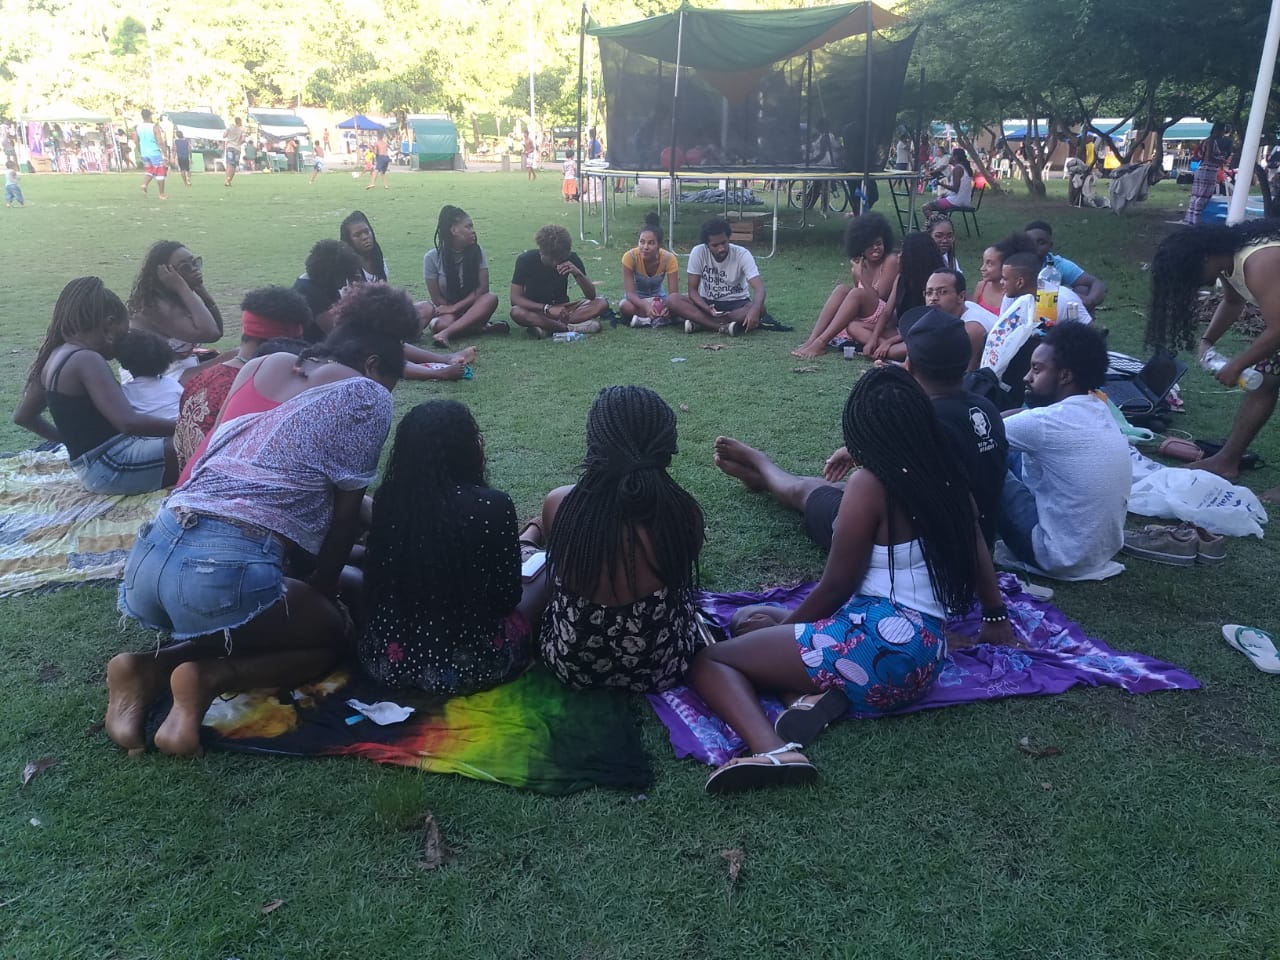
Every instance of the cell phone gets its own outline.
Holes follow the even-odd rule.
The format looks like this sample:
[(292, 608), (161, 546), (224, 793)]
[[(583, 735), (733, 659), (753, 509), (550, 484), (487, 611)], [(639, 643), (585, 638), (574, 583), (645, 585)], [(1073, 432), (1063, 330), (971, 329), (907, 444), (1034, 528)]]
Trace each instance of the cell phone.
[(522, 565), (522, 580), (529, 581), (538, 576), (542, 571), (545, 566), (547, 556), (545, 551), (538, 551), (525, 560)]

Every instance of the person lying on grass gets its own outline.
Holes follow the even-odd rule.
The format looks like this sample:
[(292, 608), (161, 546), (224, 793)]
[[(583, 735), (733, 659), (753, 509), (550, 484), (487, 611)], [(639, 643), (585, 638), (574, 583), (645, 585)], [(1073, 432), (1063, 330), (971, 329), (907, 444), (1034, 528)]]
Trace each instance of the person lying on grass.
[[(73, 470), (88, 491), (107, 494), (135, 494), (158, 490), (173, 484), (179, 474), (172, 441), (174, 419), (136, 412), (107, 362), (114, 357), (114, 342), (128, 330), (128, 314), (124, 304), (98, 277), (81, 277), (66, 284), (55, 304), (52, 321), (29, 372), (24, 394), (13, 416), (14, 422), (44, 439), (64, 443)], [(47, 408), (53, 422), (43, 415)]]
[[(242, 371), (243, 378), (272, 377), (286, 364), (294, 386), (303, 385), (290, 398), (257, 415), (222, 420), (187, 481), (167, 499), (153, 522), (144, 526), (126, 562), (118, 603), (120, 611), (152, 630), (168, 632), (174, 641), (154, 652), (117, 654), (107, 665), (108, 703), (104, 725), (110, 739), (132, 754), (144, 750), (144, 721), (149, 705), (168, 687), (174, 703), (153, 738), (163, 753), (189, 757), (199, 751), (201, 722), (214, 696), (265, 686), (289, 688), (321, 677), (353, 643), (349, 619), (335, 602), (341, 573), (359, 531), (364, 491), (374, 476), (393, 415), (392, 390), (404, 370), (402, 338), (416, 328), (416, 312), (407, 294), (375, 283), (347, 299), (377, 301), (373, 324), (343, 324), (325, 342), (325, 353), (295, 358), (280, 354), (256, 362), (272, 370)], [(285, 557), (297, 553), (311, 571), (304, 579), (296, 573), (303, 564)]]
[(490, 322), (500, 300), (489, 289), (489, 265), (483, 249), (479, 246), (473, 220), (461, 208), (446, 204), (440, 210), (433, 248), (424, 256), (424, 276), (430, 297), (432, 314), (427, 327), (436, 346), (448, 350), (450, 338), (472, 334), (504, 334), (510, 331), (505, 321)]
[(691, 252), (687, 268), (687, 294), (672, 293), (667, 297), (667, 306), (671, 313), (684, 320), (686, 334), (701, 329), (731, 336), (757, 329), (765, 310), (766, 287), (751, 253), (744, 247), (730, 242), (732, 228), (726, 219), (715, 217), (702, 224), (699, 243)]
[(664, 236), (658, 213), (651, 211), (646, 215), (638, 236), (636, 247), (624, 254), (621, 263), (625, 295), (619, 306), (620, 311), (631, 327), (660, 326), (672, 322), (667, 300), (670, 294), (680, 294), (678, 264), (676, 256), (662, 247)]
[[(968, 612), (976, 594), (984, 612), (979, 642), (1012, 644), (1009, 621), (962, 469), (951, 455), (928, 396), (904, 369), (893, 366), (869, 370), (855, 385), (844, 408), (843, 430), (848, 454), (862, 467), (851, 475), (842, 494), (823, 577), (795, 611), (766, 607), (745, 608), (735, 620), (732, 638), (699, 651), (689, 676), (698, 694), (746, 743), (750, 754), (721, 766), (707, 779), (706, 792), (716, 795), (764, 786), (814, 781), (818, 771), (801, 751), (830, 722), (851, 706), (863, 715), (883, 715), (902, 709), (924, 696), (938, 676), (946, 654), (942, 620), (949, 614)], [(779, 692), (791, 706), (771, 725), (759, 703), (760, 691)]]
[(867, 355), (874, 355), (888, 331), (893, 331), (892, 303), (896, 301), (900, 265), (898, 254), (894, 252), (895, 242), (894, 232), (883, 215), (872, 213), (849, 220), (844, 235), (845, 251), (850, 263), (853, 285), (838, 284), (822, 308), (809, 338), (802, 346), (791, 352), (793, 356), (809, 358), (821, 355), (829, 343), (840, 338), (852, 339)]
[(609, 687), (657, 693), (682, 681), (695, 649), (698, 559), (705, 539), (703, 514), (696, 500), (670, 477), (666, 470), (677, 450), (676, 418), (673, 410), (653, 390), (638, 386), (609, 386), (598, 394), (587, 415), (587, 451), (578, 483), (551, 491), (543, 503), (543, 527), (547, 532), (551, 594), (540, 630), (541, 657), (561, 682), (576, 688)]
[[(526, 251), (517, 258), (510, 287), (511, 319), (531, 336), (541, 339), (559, 332), (598, 333), (601, 327), (598, 317), (609, 308), (608, 300), (597, 295), (596, 287), (586, 275), (584, 263), (571, 248), (571, 238), (564, 226), (547, 225), (539, 229), (535, 237), (536, 249)], [(567, 295), (568, 281), (571, 276), (582, 293), (583, 298), (570, 303)]]
[[(546, 569), (522, 585), (521, 554), (512, 499), (487, 485), (484, 440), (467, 406), (451, 400), (436, 400), (416, 406), (400, 421), (385, 476), (375, 494), (363, 574), (365, 622), (358, 645), (359, 661), (370, 676), (392, 687), (419, 689), (432, 694), (460, 697), (511, 681), (528, 668), (532, 655), (532, 640), (547, 600)], [(536, 546), (540, 541), (540, 523), (528, 526), (521, 540)]]

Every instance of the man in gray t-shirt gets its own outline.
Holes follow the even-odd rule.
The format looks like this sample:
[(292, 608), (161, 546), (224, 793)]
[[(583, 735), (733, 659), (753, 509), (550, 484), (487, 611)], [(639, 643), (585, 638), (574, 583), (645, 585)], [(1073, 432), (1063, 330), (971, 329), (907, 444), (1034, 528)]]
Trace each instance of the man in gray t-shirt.
[(685, 320), (685, 329), (688, 334), (699, 328), (732, 336), (757, 328), (764, 311), (766, 289), (753, 257), (746, 248), (730, 243), (731, 227), (724, 218), (714, 218), (703, 224), (700, 244), (692, 250), (688, 265), (688, 294), (670, 293), (666, 303), (671, 313)]
[(240, 163), (241, 153), (246, 136), (246, 132), (239, 117), (234, 117), (232, 126), (227, 129), (224, 135), (224, 143), (225, 149), (224, 160), (226, 169), (225, 186), (230, 187)]

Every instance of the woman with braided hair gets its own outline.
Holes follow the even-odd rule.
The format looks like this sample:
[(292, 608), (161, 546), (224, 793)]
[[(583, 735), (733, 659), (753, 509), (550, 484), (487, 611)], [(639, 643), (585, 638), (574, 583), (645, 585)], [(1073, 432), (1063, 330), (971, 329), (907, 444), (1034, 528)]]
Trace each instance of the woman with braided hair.
[[(830, 722), (851, 707), (860, 715), (883, 715), (900, 709), (923, 697), (936, 678), (946, 654), (942, 618), (970, 610), (976, 593), (984, 609), (980, 642), (1010, 643), (1008, 617), (962, 469), (949, 453), (930, 400), (908, 372), (894, 366), (869, 370), (855, 385), (845, 406), (842, 426), (847, 449), (862, 467), (850, 476), (840, 503), (828, 559), (819, 583), (794, 612), (770, 607), (745, 608), (734, 621), (735, 638), (703, 649), (694, 660), (690, 681), (707, 704), (743, 738), (752, 754), (723, 764), (707, 779), (706, 791), (714, 794), (815, 780), (816, 770), (800, 751)], [(759, 704), (758, 690), (779, 692), (791, 706), (771, 726)]]
[[(1214, 376), (1224, 386), (1235, 387), (1246, 370), (1252, 367), (1264, 375), (1260, 387), (1246, 392), (1225, 445), (1216, 453), (1190, 465), (1233, 480), (1238, 477), (1241, 458), (1272, 413), (1280, 393), (1280, 219), (1247, 221), (1233, 226), (1202, 224), (1173, 232), (1161, 242), (1152, 260), (1152, 306), (1145, 339), (1151, 345), (1190, 349), (1195, 341), (1195, 308), (1200, 288), (1218, 281), (1223, 296), (1197, 346), (1202, 357), (1240, 317), (1247, 302), (1260, 310), (1265, 326), (1251, 344), (1227, 362)], [(1280, 503), (1280, 486), (1259, 495), (1265, 502)]]
[(578, 483), (552, 491), (544, 502), (543, 523), (547, 533), (551, 594), (540, 632), (541, 657), (563, 683), (577, 688), (610, 687), (650, 693), (668, 689), (681, 681), (695, 650), (698, 560), (705, 538), (703, 513), (696, 500), (670, 477), (666, 470), (677, 450), (676, 417), (670, 406), (653, 391), (641, 386), (611, 386), (600, 391), (587, 414), (587, 451)]
[(505, 334), (509, 332), (509, 326), (503, 321), (490, 322), (499, 302), (489, 288), (489, 266), (485, 253), (478, 243), (476, 231), (471, 217), (458, 206), (445, 205), (440, 210), (433, 248), (424, 256), (424, 276), (434, 312), (427, 326), (437, 346), (448, 349), (450, 337), (475, 333)]

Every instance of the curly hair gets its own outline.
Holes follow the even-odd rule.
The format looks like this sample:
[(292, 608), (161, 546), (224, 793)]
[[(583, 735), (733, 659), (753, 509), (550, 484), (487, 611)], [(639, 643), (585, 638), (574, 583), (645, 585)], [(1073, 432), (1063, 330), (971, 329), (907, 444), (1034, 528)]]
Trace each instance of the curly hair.
[(709, 239), (714, 236), (732, 237), (732, 228), (728, 221), (722, 217), (713, 217), (703, 223), (700, 230), (700, 242), (704, 244), (708, 243)]
[(371, 268), (368, 272), (374, 274), (374, 280), (387, 281), (384, 255), (368, 218), (363, 212), (357, 210), (346, 217), (340, 227), (340, 239), (354, 250), (354, 246), (351, 242), (351, 232), (353, 227), (358, 224), (364, 224), (368, 229), (373, 243), (366, 260), (357, 252), (357, 256), (363, 266), (367, 262)]
[(1013, 231), (992, 246), (1001, 256), (1002, 260), (1019, 253), (1025, 253), (1036, 254), (1036, 244), (1025, 231)]
[(460, 597), (484, 591), (486, 583), (473, 582), (476, 571), (468, 564), (459, 562), (471, 549), (467, 515), (456, 508), (462, 488), (487, 487), (484, 450), (478, 425), (466, 405), (452, 400), (435, 400), (417, 405), (400, 420), (383, 481), (376, 490), (365, 568), (366, 590), (373, 596), (393, 598), (410, 609), (449, 608)]
[(311, 311), (304, 298), (291, 288), (279, 286), (268, 286), (249, 291), (245, 295), (240, 305), (242, 311), (253, 313), (279, 323), (304, 329), (313, 320)]
[(277, 337), (261, 342), (257, 348), (252, 359), (256, 359), (278, 353), (289, 353), (296, 356), (308, 348), (309, 344), (305, 340), (285, 337)]
[(1189, 349), (1195, 346), (1196, 334), (1194, 308), (1198, 291), (1209, 282), (1203, 276), (1207, 257), (1231, 255), (1251, 244), (1280, 239), (1280, 219), (1246, 221), (1236, 225), (1202, 224), (1177, 230), (1160, 243), (1153, 257), (1150, 270), (1152, 293), (1150, 312), (1145, 337), (1147, 345)]
[(609, 386), (600, 391), (588, 412), (586, 428), (587, 448), (579, 480), (559, 508), (548, 539), (548, 563), (551, 574), (580, 596), (590, 596), (602, 575), (611, 582), (626, 582), (633, 590), (636, 582), (637, 554), (642, 548), (641, 532), (647, 534), (650, 547), (646, 558), (667, 588), (682, 592), (695, 588), (699, 579), (698, 560), (705, 538), (704, 515), (696, 500), (669, 476), (666, 469), (677, 450), (676, 415), (655, 391), (641, 386)]
[(868, 213), (858, 217), (852, 218), (845, 229), (844, 244), (847, 257), (851, 260), (862, 258), (867, 250), (879, 239), (883, 243), (885, 255), (892, 253), (895, 248), (895, 235), (886, 217), (877, 213)]
[(142, 314), (151, 306), (162, 300), (178, 301), (176, 295), (159, 280), (159, 267), (167, 263), (176, 251), (185, 247), (185, 243), (169, 240), (155, 242), (149, 249), (134, 282), (127, 303), (129, 314)]
[(375, 333), (402, 341), (413, 339), (419, 332), (417, 312), (412, 299), (403, 289), (385, 284), (358, 284), (336, 305), (333, 315), (335, 329), (342, 326), (361, 327)]
[(566, 228), (557, 224), (548, 224), (539, 229), (535, 236), (535, 243), (537, 248), (542, 254), (558, 261), (562, 261), (567, 258), (572, 248), (571, 236)]
[(911, 308), (924, 305), (924, 291), (930, 276), (939, 269), (945, 268), (946, 262), (930, 235), (922, 231), (914, 231), (904, 238), (900, 255), (900, 268), (896, 309), (899, 316)]
[[(949, 448), (931, 401), (913, 377), (899, 366), (870, 369), (853, 387), (843, 411), (842, 426), (846, 447), (855, 460), (879, 479), (885, 491), (889, 543), (901, 541), (901, 531), (895, 530), (895, 518), (900, 511), (911, 518), (914, 537), (919, 541), (935, 596), (950, 614), (966, 610), (973, 604), (977, 570), (976, 517), (968, 481), (959, 462), (947, 452)], [(891, 584), (894, 576), (894, 550), (889, 550), (889, 572)]]
[(147, 330), (132, 330), (123, 334), (115, 340), (115, 357), (123, 368), (136, 378), (161, 376), (174, 360), (174, 352), (165, 337)]
[(343, 241), (325, 239), (315, 243), (308, 254), (305, 263), (306, 276), (324, 293), (336, 300), (340, 290), (351, 281), (363, 278), (359, 257), (351, 247)]
[(124, 328), (128, 321), (128, 312), (124, 303), (100, 278), (90, 276), (74, 279), (65, 285), (55, 304), (51, 323), (28, 373), (27, 386), (31, 385), (39, 378), (50, 356), (57, 348), (71, 340), (114, 326)]
[[(454, 248), (451, 230), (453, 226), (469, 218), (468, 214), (458, 206), (446, 205), (440, 209), (434, 240), (435, 247), (439, 254), (441, 268), (445, 271), (446, 279), (443, 292), (449, 303), (455, 303), (478, 288), (482, 254), (478, 242), (461, 249)], [(462, 267), (460, 283), (453, 265), (459, 259)]]
[(1076, 384), (1085, 391), (1096, 390), (1104, 384), (1109, 361), (1105, 342), (1102, 336), (1089, 325), (1072, 321), (1057, 323), (1051, 328), (1041, 344), (1053, 350), (1054, 364), (1059, 368), (1071, 371)]
[(665, 236), (661, 223), (661, 218), (656, 211), (650, 211), (645, 214), (642, 225), (638, 232), (638, 236), (648, 232), (654, 236), (660, 248), (664, 242)]

